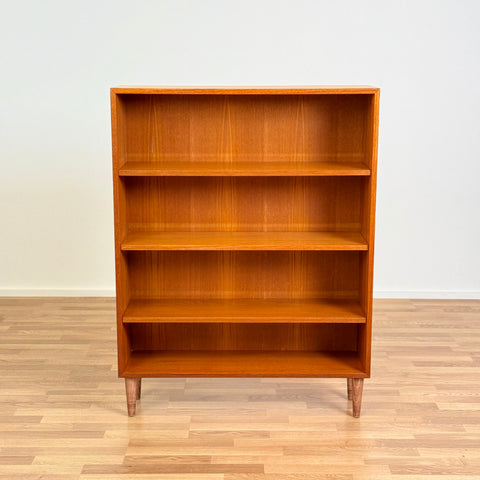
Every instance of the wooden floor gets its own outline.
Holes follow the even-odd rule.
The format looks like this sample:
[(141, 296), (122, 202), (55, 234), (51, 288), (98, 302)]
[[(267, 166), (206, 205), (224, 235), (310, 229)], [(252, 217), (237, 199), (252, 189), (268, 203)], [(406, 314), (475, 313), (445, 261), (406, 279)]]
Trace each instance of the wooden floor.
[(304, 479), (355, 480), (396, 479), (401, 480), (480, 479), (480, 301), (376, 301), (374, 312), (373, 378), (365, 380), (361, 419), (352, 418), (344, 379), (144, 379), (136, 417), (127, 418), (124, 383), (116, 374), (114, 301), (110, 299), (0, 299), (0, 479), (105, 480), (154, 479), (297, 480)]

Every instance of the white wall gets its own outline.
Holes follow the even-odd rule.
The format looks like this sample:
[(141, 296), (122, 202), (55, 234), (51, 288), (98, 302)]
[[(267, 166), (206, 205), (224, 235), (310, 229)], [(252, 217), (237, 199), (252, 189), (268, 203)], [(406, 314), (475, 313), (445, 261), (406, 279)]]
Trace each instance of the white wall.
[(375, 290), (377, 296), (442, 296), (480, 298), (480, 120), (480, 4), (474, 0), (428, 1), (236, 0), (33, 1), (0, 2), (0, 294), (114, 294), (114, 275), (109, 100), (110, 85), (284, 85), (369, 84), (381, 87), (381, 102)]

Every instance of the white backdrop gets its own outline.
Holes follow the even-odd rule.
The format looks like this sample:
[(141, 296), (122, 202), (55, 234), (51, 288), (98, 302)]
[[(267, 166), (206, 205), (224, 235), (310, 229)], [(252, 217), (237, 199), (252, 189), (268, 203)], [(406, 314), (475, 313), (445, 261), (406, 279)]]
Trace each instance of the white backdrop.
[(131, 0), (33, 1), (0, 1), (0, 295), (110, 295), (114, 293), (114, 272), (109, 100), (109, 86), (122, 85), (281, 85), (366, 84), (382, 87), (381, 99), (375, 283), (375, 296), (480, 298), (480, 28), (480, 3), (474, 0), (428, 1), (233, 0)]

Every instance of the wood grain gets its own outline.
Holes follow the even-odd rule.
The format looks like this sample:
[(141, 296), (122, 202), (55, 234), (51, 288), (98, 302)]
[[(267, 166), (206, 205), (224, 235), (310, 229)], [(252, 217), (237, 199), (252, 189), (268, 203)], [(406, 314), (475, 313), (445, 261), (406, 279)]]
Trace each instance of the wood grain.
[(111, 92), (111, 117), (112, 139), (112, 157), (114, 213), (115, 251), (116, 295), (116, 317), (117, 333), (118, 355), (118, 367), (120, 371), (124, 369), (131, 349), (127, 330), (123, 323), (123, 313), (129, 301), (130, 295), (129, 282), (127, 271), (126, 255), (121, 252), (121, 241), (125, 236), (127, 231), (126, 210), (126, 192), (125, 185), (120, 179), (118, 172), (120, 168), (126, 161), (126, 153), (123, 144), (123, 132), (125, 128), (125, 114), (124, 107), (118, 96)]
[(368, 177), (124, 177), (122, 182), (128, 200), (124, 212), (127, 232), (191, 231), (246, 232), (321, 232), (325, 231), (362, 233), (363, 198)]
[(352, 393), (353, 385), (352, 378), (347, 378), (347, 395), (349, 400), (352, 400)]
[(355, 352), (307, 352), (231, 351), (160, 351), (156, 352), (146, 351), (133, 351), (124, 373), (125, 377), (175, 377), (179, 376), (196, 377), (242, 377), (246, 376), (261, 377), (365, 377), (360, 360)]
[(361, 419), (353, 419), (344, 379), (282, 378), (148, 378), (143, 381), (144, 396), (137, 403), (137, 416), (129, 418), (125, 412), (125, 388), (117, 373), (114, 299), (46, 298), (1, 298), (0, 303), (0, 474), (1, 480), (31, 480), (41, 478), (56, 480), (139, 480), (154, 478), (194, 480), (408, 480), (477, 480), (479, 468), (480, 397), (478, 385), (480, 350), (480, 300), (374, 300), (373, 316), (372, 377), (365, 382)]
[[(150, 350), (152, 354), (166, 352), (180, 352), (201, 351), (213, 353), (217, 351), (249, 351), (253, 353), (258, 351), (291, 352), (324, 352), (329, 355), (336, 351), (356, 351), (358, 330), (362, 324), (348, 323), (294, 323), (258, 322), (252, 323), (242, 323), (194, 322), (180, 323), (176, 322), (148, 323), (132, 323), (128, 325), (130, 331), (131, 345), (133, 351), (142, 350)], [(244, 368), (244, 375), (248, 376), (248, 369)], [(122, 377), (124, 372), (119, 372)], [(211, 376), (206, 372), (205, 376)]]
[(121, 247), (122, 251), (143, 250), (151, 250), (155, 251), (168, 250), (180, 251), (187, 250), (212, 250), (216, 251), (257, 250), (292, 250), (341, 251), (352, 250), (359, 251), (368, 249), (368, 245), (360, 233), (354, 232), (212, 232), (197, 232), (135, 232), (128, 234), (122, 242)]
[(359, 329), (358, 346), (358, 350), (361, 356), (364, 366), (366, 372), (370, 372), (371, 365), (372, 321), (373, 291), (374, 259), (375, 231), (376, 196), (378, 141), (380, 94), (378, 90), (370, 99), (368, 107), (368, 113), (366, 125), (366, 143), (368, 163), (371, 169), (372, 174), (366, 181), (365, 187), (362, 193), (362, 215), (363, 213), (361, 232), (368, 243), (369, 247), (368, 253), (361, 258), (361, 299), (362, 307), (366, 314), (367, 320), (366, 324)]
[(363, 378), (352, 378), (351, 387), (352, 385), (351, 393), (352, 407), (353, 417), (357, 418), (360, 417), (361, 407), (362, 402), (363, 384), (364, 383)]
[(135, 415), (136, 411), (136, 403), (140, 387), (140, 383), (141, 379), (137, 377), (138, 378), (125, 378), (126, 393), (127, 401), (128, 414), (130, 417)]
[(349, 155), (345, 159), (337, 158), (328, 162), (328, 159), (304, 161), (299, 160), (292, 156), (290, 160), (277, 161), (273, 160), (266, 161), (252, 161), (255, 155), (249, 154), (248, 160), (233, 162), (228, 157), (228, 161), (218, 159), (222, 157), (220, 153), (214, 157), (205, 155), (204, 158), (195, 157), (196, 161), (186, 160), (187, 155), (176, 154), (170, 156), (166, 159), (160, 160), (155, 158), (150, 161), (127, 161), (119, 170), (119, 176), (245, 176), (249, 177), (258, 176), (368, 176), (372, 173), (367, 165), (358, 161), (353, 161)]
[(281, 299), (238, 299), (232, 300), (212, 299), (208, 300), (182, 299), (131, 299), (122, 320), (127, 323), (150, 323), (155, 322), (164, 323), (168, 322), (177, 323), (191, 322), (196, 323), (206, 322), (211, 323), (256, 323), (260, 322), (291, 323), (364, 323), (366, 319), (361, 309), (359, 301), (345, 300), (314, 299), (297, 301)]
[(165, 94), (137, 95), (133, 89), (130, 95), (116, 95), (124, 110), (124, 129), (120, 140), (127, 162), (155, 163), (176, 160), (192, 163), (193, 168), (205, 160), (222, 161), (226, 167), (244, 162), (263, 164), (273, 161), (306, 164), (324, 161), (340, 163), (352, 162), (369, 164), (367, 133), (369, 126), (368, 108), (373, 95), (358, 94), (344, 95), (299, 95), (279, 93), (275, 94), (230, 95), (227, 90), (219, 94), (192, 95), (188, 93), (171, 95)]
[(365, 252), (347, 251), (340, 252), (296, 251), (131, 251), (126, 253), (128, 258), (128, 272), (131, 298), (205, 299), (296, 299), (336, 299), (359, 300), (361, 263)]

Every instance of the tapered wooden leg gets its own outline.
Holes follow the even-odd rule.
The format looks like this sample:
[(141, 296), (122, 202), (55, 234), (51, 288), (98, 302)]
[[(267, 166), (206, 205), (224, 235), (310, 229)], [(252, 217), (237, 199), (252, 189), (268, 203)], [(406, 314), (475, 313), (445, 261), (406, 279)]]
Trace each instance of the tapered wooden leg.
[(138, 397), (138, 393), (140, 380), (139, 378), (125, 378), (126, 394), (127, 400), (128, 416), (134, 416), (136, 411), (136, 401)]
[(347, 378), (347, 388), (348, 400), (352, 400), (352, 387), (353, 379), (351, 378)]
[(140, 378), (138, 382), (137, 390), (137, 394), (136, 396), (137, 400), (141, 398), (141, 389), (142, 379)]
[(360, 415), (362, 398), (363, 386), (363, 378), (353, 378), (352, 381), (352, 393), (353, 413), (353, 417), (358, 418)]

